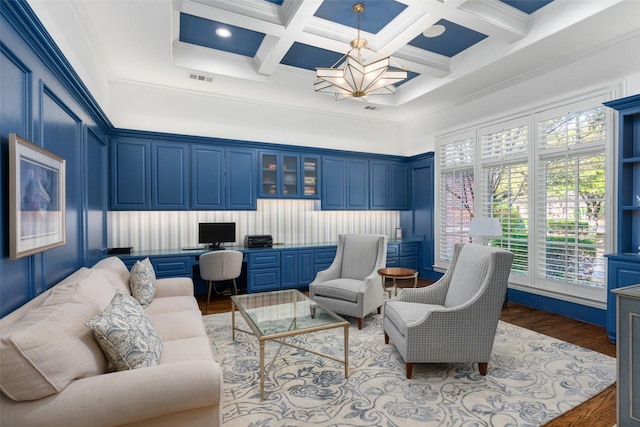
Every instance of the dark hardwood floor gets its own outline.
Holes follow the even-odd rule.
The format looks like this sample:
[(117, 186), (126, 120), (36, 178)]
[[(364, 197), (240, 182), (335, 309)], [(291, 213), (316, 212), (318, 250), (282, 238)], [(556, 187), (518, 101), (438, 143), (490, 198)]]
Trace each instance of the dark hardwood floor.
[[(614, 357), (616, 356), (616, 346), (609, 341), (604, 327), (593, 325), (515, 303), (507, 303), (502, 311), (501, 320), (586, 348)], [(614, 384), (591, 399), (548, 423), (545, 427), (613, 427), (616, 422), (616, 385)], [(231, 303), (228, 295), (212, 294), (209, 311), (205, 313), (206, 294), (196, 296), (203, 314), (212, 314), (230, 311)], [(399, 287), (413, 286), (413, 280), (409, 281), (398, 281)], [(419, 280), (418, 286), (427, 286), (430, 282), (423, 280)]]

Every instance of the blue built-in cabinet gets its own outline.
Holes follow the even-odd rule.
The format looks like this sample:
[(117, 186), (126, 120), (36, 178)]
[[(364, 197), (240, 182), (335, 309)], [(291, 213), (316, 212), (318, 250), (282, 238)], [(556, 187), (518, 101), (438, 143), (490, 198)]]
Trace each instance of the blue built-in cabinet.
[(419, 270), (419, 265), (420, 243), (416, 241), (412, 242), (389, 242), (387, 248), (387, 260), (386, 267), (393, 267), (410, 268), (415, 270)]
[(271, 151), (259, 151), (260, 177), (261, 184), (259, 190), (259, 197), (268, 198), (299, 198), (302, 190), (301, 181), (301, 175), (300, 156), (296, 154), (282, 153)]
[(151, 204), (152, 210), (180, 210), (187, 209), (189, 205), (189, 187), (188, 189), (189, 179), (188, 169), (189, 163), (189, 147), (182, 144), (176, 144), (160, 142), (150, 144), (152, 148), (151, 153)]
[(616, 343), (616, 298), (613, 290), (631, 285), (640, 284), (640, 94), (607, 102), (603, 104), (618, 111), (618, 159), (617, 242), (616, 252), (605, 255), (608, 261), (607, 268), (607, 316), (606, 329), (612, 342)]
[(189, 147), (183, 144), (176, 144), (143, 140), (132, 138), (114, 138), (111, 142), (111, 209), (116, 210), (182, 210), (188, 208), (188, 181)]
[(322, 185), (321, 207), (325, 210), (405, 210), (410, 208), (410, 198), (411, 190), (409, 178), (409, 165), (405, 162), (383, 159), (363, 159), (356, 157), (323, 156), (322, 169), (323, 176)]
[(282, 198), (315, 199), (319, 198), (320, 162), (320, 156), (288, 152), (282, 152), (270, 150), (259, 150), (259, 198)]
[[(274, 248), (269, 249), (249, 250), (247, 264), (248, 277), (247, 292), (259, 292), (293, 288), (306, 288), (315, 278), (318, 272), (327, 269), (334, 260), (338, 247), (334, 245), (280, 249)], [(387, 267), (402, 267), (418, 269), (420, 246), (420, 241), (403, 240), (403, 241), (390, 241), (387, 246)]]
[(150, 145), (149, 141), (130, 139), (111, 140), (111, 165), (110, 169), (111, 195), (111, 208), (115, 210), (147, 210), (151, 209), (150, 200), (150, 184), (151, 180), (150, 171), (151, 158), (150, 153)]
[(411, 192), (411, 210), (400, 211), (400, 225), (406, 238), (416, 239), (422, 242), (418, 257), (419, 277), (434, 281), (439, 279), (442, 275), (434, 270), (434, 187), (434, 152), (412, 157), (409, 166), (409, 177)]
[(324, 210), (346, 210), (346, 159), (323, 156), (322, 163), (322, 174), (323, 176), (321, 190), (321, 208)]
[(370, 209), (381, 209), (404, 210), (409, 209), (410, 192), (409, 177), (409, 168), (407, 163), (388, 161), (370, 160)]
[(257, 160), (257, 155), (256, 150), (244, 148), (231, 148), (227, 147), (225, 150), (225, 208), (229, 210), (257, 210), (257, 182), (256, 178)]
[(111, 165), (110, 170), (111, 210), (217, 210), (221, 209), (244, 210), (255, 210), (257, 194), (256, 174), (257, 158), (255, 149), (193, 144), (181, 142), (150, 141), (142, 138), (115, 137), (111, 141)]
[(190, 207), (194, 210), (221, 210), (225, 208), (224, 180), (224, 148), (205, 145), (191, 145), (191, 172)]
[(265, 150), (262, 144), (136, 131), (115, 131), (111, 140), (110, 157), (110, 210), (256, 210), (258, 198), (320, 199), (322, 210), (406, 210), (411, 208), (409, 164), (393, 156), (359, 155), (323, 155), (292, 151), (284, 148)]

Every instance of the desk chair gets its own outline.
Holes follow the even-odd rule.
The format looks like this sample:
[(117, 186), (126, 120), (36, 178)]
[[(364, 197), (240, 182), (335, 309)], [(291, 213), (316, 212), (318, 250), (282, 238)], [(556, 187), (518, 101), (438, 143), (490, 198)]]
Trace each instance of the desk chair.
[(214, 282), (232, 280), (234, 294), (237, 294), (236, 278), (241, 275), (243, 256), (242, 252), (231, 250), (220, 250), (208, 252), (200, 256), (199, 260), (200, 268), (200, 277), (207, 282), (208, 290), (206, 306), (206, 313), (208, 310), (212, 286)]

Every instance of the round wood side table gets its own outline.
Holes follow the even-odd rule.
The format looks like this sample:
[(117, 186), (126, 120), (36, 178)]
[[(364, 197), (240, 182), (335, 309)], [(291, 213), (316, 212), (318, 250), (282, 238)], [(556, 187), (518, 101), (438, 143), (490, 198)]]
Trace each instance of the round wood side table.
[[(382, 268), (377, 271), (382, 279), (382, 286), (383, 290), (389, 293), (389, 298), (391, 298), (391, 291), (394, 290), (396, 296), (398, 295), (396, 281), (398, 279), (414, 279), (414, 288), (418, 287), (417, 286), (418, 278), (418, 271), (408, 268), (392, 267), (387, 268)], [(393, 284), (393, 288), (385, 286), (387, 277), (388, 278), (392, 279)]]

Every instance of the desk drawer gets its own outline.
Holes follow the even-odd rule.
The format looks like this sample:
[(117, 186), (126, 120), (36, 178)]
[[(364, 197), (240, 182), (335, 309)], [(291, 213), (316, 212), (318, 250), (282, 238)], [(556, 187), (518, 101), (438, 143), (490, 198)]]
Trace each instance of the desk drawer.
[(337, 252), (337, 248), (327, 248), (323, 249), (315, 249), (314, 263), (317, 264), (330, 265), (333, 261)]
[(262, 253), (250, 253), (249, 258), (249, 269), (276, 268), (280, 268), (280, 251), (269, 251)]
[(399, 246), (399, 254), (401, 257), (410, 256), (417, 256), (418, 254), (419, 249), (419, 245), (416, 241), (416, 243), (404, 243), (400, 245)]
[(170, 257), (166, 258), (162, 257), (163, 258), (152, 258), (150, 259), (155, 271), (156, 277), (160, 278), (164, 277), (187, 276), (191, 277), (191, 267), (192, 265), (190, 257)]
[(387, 258), (393, 258), (398, 257), (399, 253), (399, 245), (394, 243), (387, 245)]
[(263, 268), (265, 269), (251, 270), (249, 276), (248, 293), (256, 292), (260, 292), (276, 290), (280, 289), (280, 268)]

